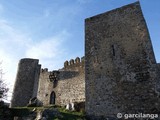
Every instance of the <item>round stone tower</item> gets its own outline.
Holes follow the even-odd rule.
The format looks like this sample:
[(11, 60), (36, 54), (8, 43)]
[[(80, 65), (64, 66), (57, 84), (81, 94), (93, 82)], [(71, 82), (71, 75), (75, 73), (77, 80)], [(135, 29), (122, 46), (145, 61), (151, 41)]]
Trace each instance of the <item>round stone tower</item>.
[(11, 103), (11, 107), (22, 107), (27, 105), (29, 101), (32, 97), (36, 97), (37, 94), (38, 84), (39, 77), (40, 71), (41, 66), (38, 64), (39, 60), (37, 59), (23, 58), (25, 59), (21, 59), (19, 62), (17, 73), (16, 79), (13, 92)]

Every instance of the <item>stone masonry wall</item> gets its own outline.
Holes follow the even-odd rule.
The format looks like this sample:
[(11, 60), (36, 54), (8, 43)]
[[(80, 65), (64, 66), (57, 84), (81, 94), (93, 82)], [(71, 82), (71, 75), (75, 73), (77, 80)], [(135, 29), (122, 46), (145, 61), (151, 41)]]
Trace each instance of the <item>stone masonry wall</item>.
[[(38, 98), (39, 100), (43, 102), (43, 105), (49, 105), (50, 103), (51, 95), (54, 91), (55, 95), (55, 104), (63, 106), (71, 102), (80, 102), (85, 101), (85, 89), (84, 70), (84, 60), (80, 61), (79, 57), (74, 60), (72, 59), (68, 62), (67, 60), (64, 64), (64, 68), (59, 70), (60, 71), (52, 71), (48, 72), (47, 69), (45, 69), (41, 72), (39, 81)], [(52, 73), (53, 72), (59, 72), (57, 75), (57, 81), (50, 81), (49, 77)]]
[(48, 105), (50, 100), (50, 95), (53, 89), (52, 81), (51, 83), (49, 78), (50, 72), (48, 72), (48, 69), (43, 69), (42, 71), (41, 69), (39, 80), (38, 92), (37, 96), (38, 100), (42, 102), (44, 106), (45, 105)]
[(157, 79), (156, 86), (155, 84), (156, 88), (157, 89), (155, 89), (157, 94), (158, 94), (160, 98), (160, 63), (157, 63), (155, 67), (155, 68), (157, 71), (156, 70), (157, 76), (156, 74)]
[(40, 65), (38, 64), (39, 60), (35, 59), (34, 59), (24, 58), (26, 59), (21, 59), (19, 62), (18, 69), (17, 73), (16, 80), (14, 87), (13, 94), (11, 102), (11, 107), (22, 107), (27, 105), (29, 101), (33, 96), (35, 97), (37, 93), (38, 85), (39, 73), (40, 69)]
[(156, 72), (156, 63), (153, 51), (151, 42), (144, 18), (141, 10), (139, 2), (137, 2), (132, 4), (110, 11), (93, 17), (85, 19), (85, 80), (86, 84), (85, 88), (86, 94), (86, 111), (87, 115), (91, 116), (95, 116), (116, 117), (117, 113), (132, 113), (136, 114), (140, 112), (141, 113), (152, 113), (153, 109), (158, 111), (160, 106), (159, 101), (157, 98), (158, 96), (155, 89), (155, 85), (157, 81)]

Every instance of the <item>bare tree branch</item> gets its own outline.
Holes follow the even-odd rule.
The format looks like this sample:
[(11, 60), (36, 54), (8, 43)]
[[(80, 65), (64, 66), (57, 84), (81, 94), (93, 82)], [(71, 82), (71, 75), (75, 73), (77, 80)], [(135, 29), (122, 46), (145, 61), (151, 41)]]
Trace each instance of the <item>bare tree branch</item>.
[(9, 88), (7, 88), (7, 84), (5, 82), (4, 84), (3, 75), (3, 70), (1, 66), (2, 62), (0, 62), (0, 100), (6, 99), (7, 95), (7, 93), (9, 90)]

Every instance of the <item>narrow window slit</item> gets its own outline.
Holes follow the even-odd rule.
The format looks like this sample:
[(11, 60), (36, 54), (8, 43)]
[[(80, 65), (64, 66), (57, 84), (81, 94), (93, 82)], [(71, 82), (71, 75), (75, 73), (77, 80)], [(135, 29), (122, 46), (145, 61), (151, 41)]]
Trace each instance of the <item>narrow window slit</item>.
[(112, 45), (112, 51), (114, 57), (115, 55), (115, 47), (116, 46)]

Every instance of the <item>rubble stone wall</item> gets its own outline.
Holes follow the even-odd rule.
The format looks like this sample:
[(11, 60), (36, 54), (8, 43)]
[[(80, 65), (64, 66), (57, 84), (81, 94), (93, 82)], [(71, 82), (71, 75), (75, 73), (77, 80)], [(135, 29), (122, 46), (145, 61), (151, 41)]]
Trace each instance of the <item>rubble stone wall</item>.
[(41, 66), (38, 64), (39, 60), (35, 59), (24, 58), (26, 59), (22, 59), (19, 61), (17, 74), (12, 97), (11, 103), (11, 107), (22, 107), (27, 105), (29, 101), (34, 95), (34, 98), (37, 94), (38, 87), (38, 83), (40, 71)]
[(67, 60), (64, 64), (64, 68), (59, 70), (57, 76), (56, 81), (51, 81), (49, 78), (53, 71), (49, 71), (46, 69), (42, 70), (40, 75), (39, 84), (38, 95), (38, 99), (43, 102), (43, 105), (49, 105), (50, 103), (51, 98), (51, 94), (54, 93), (55, 100), (55, 104), (63, 106), (67, 105), (68, 103), (75, 102), (80, 102), (85, 101), (85, 87), (84, 66), (84, 62), (83, 58), (82, 58), (81, 62), (79, 58), (74, 59), (76, 60), (71, 59), (69, 62)]
[(151, 113), (153, 109), (159, 110), (159, 102), (157, 98), (158, 95), (155, 86), (157, 80), (155, 67), (156, 63), (151, 42), (146, 24), (140, 6), (139, 2), (131, 4), (90, 18), (85, 19), (85, 80), (86, 84), (85, 88), (86, 96), (86, 112), (88, 115), (95, 116), (116, 117), (117, 113), (133, 113), (135, 114), (140, 112), (145, 113)]

